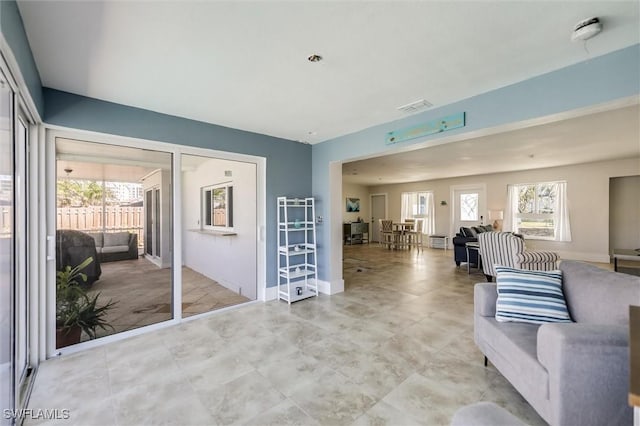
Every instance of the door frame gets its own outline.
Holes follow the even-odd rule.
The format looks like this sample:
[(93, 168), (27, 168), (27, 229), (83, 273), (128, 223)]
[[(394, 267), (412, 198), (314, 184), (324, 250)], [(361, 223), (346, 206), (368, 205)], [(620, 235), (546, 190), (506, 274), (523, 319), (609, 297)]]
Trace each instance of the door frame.
[[(56, 182), (55, 140), (59, 138), (70, 139), (127, 147), (161, 151), (172, 154), (172, 171), (171, 180), (174, 186), (171, 194), (172, 222), (171, 232), (173, 241), (172, 265), (182, 265), (182, 223), (181, 204), (182, 196), (181, 155), (185, 154), (252, 163), (256, 164), (256, 220), (257, 224), (256, 243), (257, 256), (256, 263), (257, 299), (236, 307), (267, 300), (266, 261), (266, 171), (267, 159), (262, 157), (144, 139), (75, 129), (62, 126), (44, 124), (46, 153), (43, 160), (46, 165), (47, 184), (45, 189), (46, 195), (46, 226), (40, 233), (40, 238), (48, 242), (46, 272), (47, 279), (40, 280), (40, 294), (46, 294), (46, 319), (43, 331), (46, 336), (46, 350), (43, 359), (68, 354), (95, 347), (195, 319), (211, 315), (221, 311), (206, 312), (183, 319), (181, 314), (182, 298), (182, 269), (174, 266), (172, 279), (173, 291), (172, 310), (175, 316), (170, 320), (122, 332), (59, 349), (55, 349), (55, 287), (46, 284), (55, 280), (55, 239), (52, 235), (56, 228), (55, 213), (56, 199), (55, 201), (56, 186), (50, 182)], [(222, 310), (235, 308), (231, 307)]]
[[(384, 218), (386, 219), (388, 215), (388, 193), (370, 193), (369, 195), (370, 201), (369, 199), (370, 205), (369, 211), (370, 213), (370, 218), (374, 217), (373, 216), (373, 196), (384, 196)], [(373, 242), (372, 235), (375, 239), (376, 242), (379, 237), (374, 233), (374, 220), (370, 219), (371, 226), (370, 231), (369, 239)]]
[(473, 184), (450, 185), (450, 198), (451, 206), (449, 240), (451, 242), (456, 233), (455, 225), (456, 221), (456, 211), (457, 203), (455, 197), (456, 191), (469, 191), (478, 190), (479, 194), (479, 216), (486, 218), (487, 204), (486, 183), (477, 183)]
[[(28, 158), (29, 152), (28, 148), (30, 133), (30, 122), (27, 114), (16, 98), (14, 121), (14, 173), (15, 177), (14, 186), (14, 201), (17, 208), (14, 212), (14, 229), (16, 233), (15, 244), (15, 259), (17, 263), (16, 292), (13, 297), (16, 309), (14, 317), (14, 333), (18, 333), (21, 329), (19, 327), (19, 316), (23, 318), (22, 330), (26, 334), (23, 336), (15, 335), (15, 375), (16, 385), (18, 390), (26, 380), (30, 363), (30, 312), (29, 265), (28, 251), (30, 234), (28, 225), (29, 211), (29, 195), (28, 181), (29, 169)], [(18, 123), (25, 128), (25, 140), (19, 143), (18, 133), (19, 128)], [(20, 349), (18, 345), (24, 345), (23, 365), (18, 365)], [(21, 403), (17, 394), (16, 403)]]
[[(23, 409), (29, 397), (34, 377), (31, 372), (38, 364), (38, 348), (37, 329), (39, 313), (33, 302), (37, 289), (37, 258), (31, 255), (38, 250), (38, 241), (33, 241), (34, 216), (29, 207), (37, 205), (37, 199), (29, 188), (33, 178), (38, 172), (31, 162), (33, 149), (37, 144), (40, 118), (22, 78), (15, 59), (7, 49), (4, 39), (0, 34), (0, 73), (10, 95), (8, 117), (9, 132), (7, 138), (12, 147), (13, 221), (12, 225), (13, 231), (11, 250), (9, 302), (9, 341), (0, 343), (8, 345), (9, 357), (7, 363), (9, 379), (7, 401), (6, 409)], [(23, 127), (25, 131), (24, 140), (20, 139), (19, 131)]]

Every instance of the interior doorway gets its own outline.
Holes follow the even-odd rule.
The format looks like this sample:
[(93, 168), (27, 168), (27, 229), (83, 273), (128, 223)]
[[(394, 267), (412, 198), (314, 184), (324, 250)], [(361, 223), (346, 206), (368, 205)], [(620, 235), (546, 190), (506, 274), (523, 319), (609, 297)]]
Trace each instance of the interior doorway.
[(614, 249), (640, 249), (640, 176), (612, 177), (609, 184), (609, 251), (611, 255)]
[(370, 198), (371, 200), (371, 232), (369, 237), (372, 242), (380, 242), (380, 219), (387, 219), (387, 194), (371, 194)]

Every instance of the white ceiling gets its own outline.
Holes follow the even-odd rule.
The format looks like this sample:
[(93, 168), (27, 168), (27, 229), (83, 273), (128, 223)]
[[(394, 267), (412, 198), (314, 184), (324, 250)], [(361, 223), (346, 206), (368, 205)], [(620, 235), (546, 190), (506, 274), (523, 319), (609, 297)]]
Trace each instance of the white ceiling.
[[(17, 1), (44, 86), (150, 110), (289, 139), (315, 143), (403, 117), (395, 108), (424, 97), (437, 107), (640, 42), (638, 1), (448, 1), (325, 2), (315, 1), (283, 2), (179, 1)], [(598, 15), (604, 23), (604, 31), (584, 45), (569, 40), (576, 21)], [(311, 53), (321, 54), (325, 60), (314, 64), (305, 59)]]
[[(61, 178), (103, 180), (125, 182), (139, 182), (145, 176), (158, 169), (171, 170), (172, 166), (172, 154), (167, 152), (105, 144), (64, 138), (56, 138), (56, 176)], [(182, 154), (181, 159), (182, 171), (193, 171), (206, 162), (212, 159), (212, 157)], [(231, 167), (234, 161), (228, 160), (216, 159), (219, 168), (227, 164)], [(72, 170), (68, 173), (65, 169)]]
[(635, 105), (507, 132), (374, 158), (343, 164), (343, 182), (370, 185), (411, 182), (444, 178), (550, 167), (622, 158), (636, 157), (640, 168), (640, 109), (637, 103)]
[[(56, 138), (56, 171), (57, 177), (68, 177), (74, 179), (86, 179), (128, 182), (139, 182), (141, 178), (158, 169), (171, 169), (172, 154), (163, 152), (104, 144), (99, 144), (76, 140), (61, 138)], [(65, 172), (65, 169), (71, 169), (70, 173)]]

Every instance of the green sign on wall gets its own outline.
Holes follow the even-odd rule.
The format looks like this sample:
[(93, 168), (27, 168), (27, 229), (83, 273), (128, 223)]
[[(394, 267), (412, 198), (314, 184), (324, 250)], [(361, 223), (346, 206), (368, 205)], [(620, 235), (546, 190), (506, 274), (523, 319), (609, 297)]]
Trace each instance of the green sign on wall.
[(422, 124), (408, 128), (394, 131), (387, 133), (385, 142), (387, 145), (394, 144), (425, 136), (430, 135), (465, 126), (465, 112), (454, 114)]

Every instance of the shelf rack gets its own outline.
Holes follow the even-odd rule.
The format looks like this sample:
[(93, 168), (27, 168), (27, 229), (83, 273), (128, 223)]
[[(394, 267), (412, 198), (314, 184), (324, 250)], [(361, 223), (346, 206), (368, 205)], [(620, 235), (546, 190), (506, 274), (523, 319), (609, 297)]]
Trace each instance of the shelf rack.
[(277, 243), (278, 247), (278, 297), (290, 304), (310, 297), (318, 296), (316, 238), (315, 211), (314, 198), (310, 197), (304, 198), (297, 198), (277, 197), (278, 211), (277, 215), (278, 227)]

